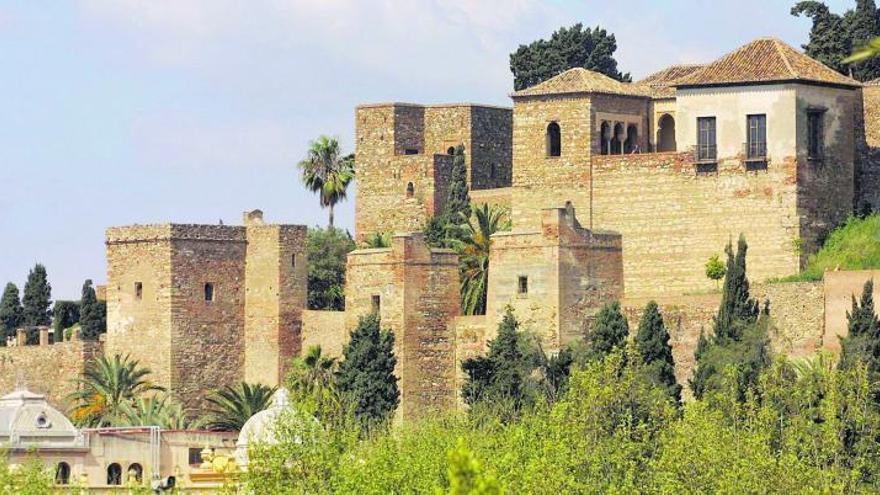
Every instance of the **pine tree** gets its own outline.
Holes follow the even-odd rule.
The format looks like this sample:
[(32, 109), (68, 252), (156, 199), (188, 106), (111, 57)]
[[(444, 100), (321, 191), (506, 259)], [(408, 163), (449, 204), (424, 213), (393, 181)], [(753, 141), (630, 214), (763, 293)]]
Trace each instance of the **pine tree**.
[(394, 345), (394, 336), (389, 330), (380, 330), (380, 321), (377, 314), (372, 313), (359, 319), (359, 322), (343, 352), (344, 359), (341, 363), (337, 377), (337, 384), (340, 390), (348, 394), (353, 400), (357, 416), (367, 421), (382, 421), (389, 418), (399, 404), (400, 396), (396, 377), (393, 373), (397, 361), (393, 351)]
[(512, 309), (508, 307), (498, 328), (497, 337), (488, 343), (488, 355), (466, 360), (460, 365), (467, 377), (462, 390), (462, 395), (466, 403), (471, 405), (484, 400), (496, 400), (509, 401), (516, 411), (531, 401), (529, 376), (535, 367), (535, 360), (524, 351), (525, 337), (519, 329), (519, 324), (513, 313)]
[(841, 359), (839, 365), (840, 369), (848, 369), (858, 362), (865, 362), (870, 370), (880, 373), (880, 322), (874, 309), (873, 294), (873, 280), (868, 280), (864, 285), (860, 301), (852, 295), (852, 310), (847, 312), (848, 328), (848, 336), (841, 339)]
[(23, 324), (30, 327), (39, 326), (48, 326), (51, 322), (51, 287), (48, 281), (46, 269), (43, 265), (38, 263), (29, 273), (27, 281), (24, 288), (24, 294), (22, 299), (24, 319)]
[(80, 326), (81, 337), (85, 340), (97, 340), (101, 334), (106, 332), (106, 307), (102, 302), (97, 300), (95, 291), (92, 285), (92, 280), (88, 279), (83, 285), (82, 290)]
[(663, 385), (668, 391), (671, 397), (678, 403), (681, 399), (681, 386), (677, 383), (675, 375), (674, 360), (669, 342), (670, 336), (656, 302), (650, 301), (646, 307), (639, 324), (638, 332), (635, 338), (636, 345), (646, 366), (653, 376), (656, 383)]
[(587, 339), (590, 357), (594, 359), (597, 358), (601, 359), (610, 354), (612, 350), (624, 344), (629, 332), (628, 322), (622, 312), (619, 302), (615, 301), (603, 306), (597, 315)]
[(5, 287), (0, 304), (0, 331), (2, 331), (3, 345), (5, 345), (5, 338), (10, 336), (14, 337), (17, 329), (23, 325), (23, 310), (19, 298), (19, 291), (16, 285), (10, 282)]

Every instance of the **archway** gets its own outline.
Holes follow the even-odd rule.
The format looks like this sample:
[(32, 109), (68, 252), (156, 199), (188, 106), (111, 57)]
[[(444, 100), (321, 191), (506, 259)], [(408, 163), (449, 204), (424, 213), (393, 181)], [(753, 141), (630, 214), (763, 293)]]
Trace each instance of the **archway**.
[(638, 127), (634, 124), (629, 124), (627, 127), (626, 138), (623, 151), (626, 154), (637, 153), (639, 152), (638, 139)]
[(555, 122), (551, 122), (547, 127), (546, 136), (546, 146), (547, 156), (556, 157), (561, 156), (561, 130), (559, 124)]
[(672, 152), (677, 151), (677, 148), (675, 132), (675, 121), (671, 114), (665, 114), (658, 120), (657, 143), (657, 152)]
[(614, 125), (610, 147), (610, 154), (622, 154), (623, 150), (623, 143), (624, 127), (622, 123), (617, 123)]
[(602, 121), (600, 128), (600, 155), (608, 155), (611, 153), (610, 146), (610, 137), (611, 131), (609, 123), (606, 121)]
[(65, 462), (59, 462), (57, 466), (56, 465), (55, 483), (61, 485), (68, 485), (70, 481), (70, 477), (71, 471), (69, 464)]
[(122, 479), (122, 469), (119, 463), (113, 463), (108, 466), (107, 471), (107, 485), (121, 485)]
[(134, 463), (129, 466), (128, 471), (128, 481), (135, 481), (139, 483), (143, 481), (143, 467), (138, 463)]

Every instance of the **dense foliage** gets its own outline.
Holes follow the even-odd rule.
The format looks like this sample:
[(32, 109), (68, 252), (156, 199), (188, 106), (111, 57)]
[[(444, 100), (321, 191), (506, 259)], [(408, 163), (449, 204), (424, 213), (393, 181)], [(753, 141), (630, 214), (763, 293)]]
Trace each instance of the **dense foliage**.
[(619, 72), (614, 56), (617, 46), (615, 36), (598, 26), (592, 29), (584, 27), (579, 23), (567, 28), (563, 27), (553, 33), (549, 40), (539, 39), (527, 45), (520, 45), (516, 51), (510, 54), (510, 69), (514, 77), (514, 89), (519, 90), (532, 86), (549, 79), (571, 68), (581, 67), (604, 74), (619, 81), (631, 81), (630, 75)]
[(867, 81), (880, 77), (880, 59), (873, 57), (866, 57), (851, 65), (846, 63), (846, 59), (854, 52), (870, 44), (880, 32), (880, 14), (873, 0), (856, 0), (854, 9), (847, 10), (843, 15), (832, 13), (824, 2), (810, 0), (797, 2), (791, 11), (792, 15), (798, 16), (803, 15), (813, 19), (809, 42), (804, 47), (806, 54), (818, 60), (840, 72), (861, 81)]
[(369, 422), (381, 422), (390, 418), (400, 401), (400, 395), (394, 370), (397, 362), (394, 352), (394, 336), (391, 331), (380, 329), (380, 320), (378, 314), (372, 313), (360, 318), (357, 327), (351, 332), (349, 342), (343, 350), (344, 359), (340, 365), (336, 382), (340, 391), (348, 395), (354, 404), (354, 411), (357, 416)]
[(81, 327), (80, 331), (81, 337), (85, 340), (97, 340), (101, 334), (106, 332), (106, 302), (98, 300), (91, 280), (86, 280), (82, 288), (81, 301), (81, 314), (79, 322)]
[(210, 394), (205, 399), (208, 405), (208, 410), (205, 419), (205, 426), (210, 429), (221, 431), (239, 431), (251, 416), (269, 407), (276, 388), (261, 384), (252, 384), (245, 382), (241, 382), (235, 385), (228, 385)]
[(24, 317), (23, 310), (19, 297), (19, 291), (16, 285), (10, 282), (5, 287), (0, 304), (0, 330), (4, 339), (2, 343), (5, 346), (5, 338), (10, 337), (14, 337), (17, 329), (23, 324)]
[(462, 214), (459, 218), (462, 223), (455, 229), (458, 233), (455, 237), (448, 239), (451, 247), (459, 254), (461, 287), (461, 309), (463, 314), (470, 315), (485, 314), (489, 271), (489, 259), (492, 242), (491, 236), (495, 233), (509, 228), (509, 221), (503, 209), (483, 203), (480, 207), (474, 209), (471, 217), (466, 217)]
[(614, 301), (604, 305), (597, 314), (587, 339), (587, 359), (601, 359), (624, 344), (629, 334), (629, 326), (618, 301)]
[(880, 373), (880, 325), (875, 310), (873, 298), (873, 279), (865, 282), (862, 294), (859, 300), (852, 296), (852, 310), (847, 312), (848, 328), (847, 336), (841, 339), (841, 357), (839, 365), (844, 370), (863, 362), (872, 373)]
[(810, 256), (804, 269), (800, 275), (788, 278), (785, 280), (821, 280), (826, 270), (860, 270), (880, 268), (880, 212), (861, 217), (851, 217), (842, 225), (830, 233), (819, 251)]
[(677, 404), (681, 401), (681, 386), (676, 382), (674, 360), (670, 343), (670, 336), (656, 302), (650, 301), (643, 312), (635, 339), (636, 346), (656, 385), (664, 387)]
[(51, 322), (51, 286), (48, 281), (46, 269), (43, 265), (38, 263), (34, 268), (30, 270), (27, 281), (25, 285), (22, 299), (23, 313), (23, 325), (31, 327), (34, 326), (48, 326)]
[(356, 248), (355, 243), (348, 232), (331, 227), (325, 228), (315, 227), (309, 229), (307, 242), (308, 266), (308, 308), (315, 310), (332, 310), (341, 311), (345, 309), (344, 291), (347, 254)]
[(64, 340), (64, 330), (71, 327), (79, 322), (81, 310), (79, 301), (71, 301), (57, 300), (53, 306), (53, 324), (55, 343)]
[(454, 240), (461, 239), (459, 225), (471, 216), (471, 209), (467, 177), (467, 170), (465, 160), (465, 147), (460, 144), (454, 148), (453, 159), (453, 166), (451, 174), (449, 187), (442, 211), (429, 219), (424, 228), (425, 239), (429, 246), (436, 247), (451, 247)]

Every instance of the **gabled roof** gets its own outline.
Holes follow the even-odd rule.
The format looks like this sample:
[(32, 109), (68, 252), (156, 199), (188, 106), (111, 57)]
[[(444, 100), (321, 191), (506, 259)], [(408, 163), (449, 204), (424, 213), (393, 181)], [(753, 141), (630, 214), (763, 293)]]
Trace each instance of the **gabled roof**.
[(739, 48), (678, 81), (675, 85), (679, 87), (740, 85), (752, 83), (786, 82), (799, 81), (828, 85), (850, 87), (859, 87), (860, 83), (839, 73), (802, 53), (777, 38), (761, 38)]
[(630, 96), (647, 97), (649, 93), (646, 88), (627, 83), (622, 83), (603, 74), (585, 69), (577, 66), (536, 85), (513, 93), (513, 97), (579, 93), (595, 93)]
[(652, 97), (657, 98), (671, 98), (675, 96), (675, 91), (674, 84), (706, 66), (702, 64), (683, 64), (681, 65), (673, 65), (652, 74), (635, 83), (637, 85), (647, 87)]

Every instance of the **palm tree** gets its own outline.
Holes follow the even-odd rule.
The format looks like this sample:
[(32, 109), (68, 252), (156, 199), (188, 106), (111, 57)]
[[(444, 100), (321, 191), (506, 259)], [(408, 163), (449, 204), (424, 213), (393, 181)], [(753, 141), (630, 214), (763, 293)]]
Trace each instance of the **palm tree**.
[(288, 381), (289, 389), (299, 395), (310, 395), (318, 391), (332, 387), (337, 364), (337, 360), (324, 355), (321, 347), (317, 345), (309, 348), (304, 357), (295, 359)]
[(220, 431), (240, 431), (245, 422), (253, 415), (265, 409), (270, 405), (272, 396), (278, 387), (271, 387), (261, 384), (249, 384), (244, 381), (234, 386), (228, 385), (214, 392), (205, 399), (209, 405), (209, 413), (206, 419), (205, 426), (210, 429)]
[(329, 207), (329, 224), (332, 228), (334, 224), (334, 208), (335, 204), (346, 198), (346, 190), (354, 175), (354, 155), (340, 156), (339, 144), (336, 138), (323, 135), (310, 143), (307, 157), (298, 164), (303, 182), (310, 191), (318, 193), (321, 207)]
[(140, 397), (128, 402), (123, 403), (119, 410), (118, 417), (114, 419), (114, 426), (157, 426), (169, 429), (188, 429), (198, 427), (198, 423), (189, 420), (181, 403), (167, 394), (158, 394), (148, 397)]
[(391, 234), (386, 232), (376, 232), (369, 235), (365, 240), (365, 245), (369, 248), (387, 248), (391, 246)]
[(130, 359), (128, 355), (123, 357), (118, 354), (111, 358), (103, 356), (88, 364), (82, 377), (76, 379), (78, 388), (67, 397), (74, 405), (71, 411), (72, 418), (79, 426), (92, 427), (108, 426), (113, 424), (114, 419), (118, 417), (124, 405), (144, 394), (153, 391), (161, 391), (165, 389), (150, 382), (147, 377), (151, 372), (148, 368), (139, 366), (139, 361)]
[(474, 315), (485, 314), (489, 263), (489, 255), (492, 242), (491, 235), (498, 231), (508, 228), (506, 212), (498, 207), (484, 204), (480, 207), (473, 209), (473, 214), (470, 218), (466, 218), (462, 215), (460, 219), (465, 221), (457, 228), (460, 232), (459, 238), (451, 238), (450, 243), (460, 256), (461, 284), (461, 301), (463, 314)]

